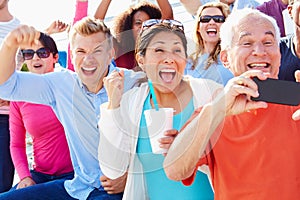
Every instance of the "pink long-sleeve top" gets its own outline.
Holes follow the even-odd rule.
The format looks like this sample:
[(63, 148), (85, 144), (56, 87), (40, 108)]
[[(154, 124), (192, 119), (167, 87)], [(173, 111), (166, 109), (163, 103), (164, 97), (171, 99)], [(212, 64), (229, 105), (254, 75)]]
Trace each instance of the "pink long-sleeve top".
[[(76, 1), (75, 10), (75, 16), (74, 16), (72, 24), (74, 24), (78, 21), (82, 19), (83, 17), (87, 16), (88, 12), (88, 1), (78, 1), (78, 0)], [(74, 67), (71, 61), (70, 50), (70, 46), (68, 43), (68, 61), (67, 68), (73, 71), (74, 71)]]
[(63, 127), (57, 118), (51, 107), (43, 105), (35, 104), (24, 102), (10, 102), (10, 116), (9, 120), (10, 124), (10, 132), (11, 136), (10, 147), (12, 159), (15, 167), (20, 179), (31, 176), (30, 174), (26, 152), (26, 132), (29, 133), (33, 140), (33, 156), (34, 158), (33, 169), (38, 172), (50, 175), (59, 175), (73, 171), (69, 150)]

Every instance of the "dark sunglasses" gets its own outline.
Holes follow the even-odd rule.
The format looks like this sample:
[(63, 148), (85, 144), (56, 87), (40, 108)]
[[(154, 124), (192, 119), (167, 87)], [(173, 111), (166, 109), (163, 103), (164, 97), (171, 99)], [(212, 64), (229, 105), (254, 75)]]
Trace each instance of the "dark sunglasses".
[(212, 19), (215, 21), (213, 22), (220, 23), (224, 23), (225, 21), (225, 17), (221, 15), (216, 15), (212, 16), (208, 15), (203, 15), (205, 16), (200, 16), (199, 21), (203, 23), (207, 23)]
[(142, 25), (141, 31), (142, 31), (154, 25), (159, 24), (167, 24), (172, 28), (176, 28), (183, 32), (184, 32), (184, 27), (182, 23), (180, 21), (168, 19), (151, 19), (144, 21)]
[(35, 51), (31, 49), (27, 49), (21, 50), (23, 58), (25, 59), (23, 60), (31, 60), (34, 56), (35, 52), (39, 58), (47, 58), (49, 57), (51, 52), (50, 51), (49, 49), (43, 47)]

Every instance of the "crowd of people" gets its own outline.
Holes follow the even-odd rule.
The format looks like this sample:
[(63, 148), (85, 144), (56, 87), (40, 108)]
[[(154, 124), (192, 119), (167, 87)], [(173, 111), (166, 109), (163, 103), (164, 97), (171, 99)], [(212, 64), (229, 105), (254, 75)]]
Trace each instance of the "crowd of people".
[[(112, 27), (108, 27), (104, 22), (111, 0), (101, 0), (93, 16), (88, 14), (88, 0), (76, 0), (76, 8), (72, 25), (57, 20), (44, 30), (36, 30), (33, 25), (23, 24), (9, 12), (8, 0), (0, 0), (0, 101), (0, 128), (0, 199), (129, 199), (223, 199), (300, 199), (300, 160), (298, 156), (300, 149), (300, 107), (251, 100), (259, 95), (259, 88), (253, 80), (254, 76), (263, 81), (269, 78), (300, 82), (300, 0), (272, 0), (264, 2), (237, 0), (228, 1), (206, 0), (179, 0), (195, 20), (193, 35), (195, 49), (189, 54), (189, 46), (183, 23), (175, 17), (169, 0), (158, 0), (154, 3), (147, 1), (139, 1), (115, 17)], [(173, 108), (172, 129), (164, 131), (164, 137), (159, 139), (160, 147), (167, 150), (165, 154), (153, 152), (149, 126), (144, 112), (149, 110), (163, 115), (164, 108)], [(67, 66), (59, 67), (59, 51), (51, 34), (68, 31)], [(29, 168), (26, 152), (26, 134), (33, 139), (33, 167)], [(286, 35), (282, 11), (288, 11), (294, 26), (293, 34)], [(12, 186), (15, 169), (21, 181)], [(27, 72), (21, 71), (25, 65)]]

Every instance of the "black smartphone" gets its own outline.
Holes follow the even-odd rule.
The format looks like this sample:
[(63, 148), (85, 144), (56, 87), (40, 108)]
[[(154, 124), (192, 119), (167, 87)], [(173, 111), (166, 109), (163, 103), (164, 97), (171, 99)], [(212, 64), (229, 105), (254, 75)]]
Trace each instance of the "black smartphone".
[(265, 80), (261, 80), (256, 77), (252, 78), (256, 83), (258, 86), (259, 97), (251, 97), (252, 100), (257, 101), (263, 101), (273, 103), (296, 106), (300, 104), (300, 83), (291, 81), (289, 81), (274, 79), (269, 78)]

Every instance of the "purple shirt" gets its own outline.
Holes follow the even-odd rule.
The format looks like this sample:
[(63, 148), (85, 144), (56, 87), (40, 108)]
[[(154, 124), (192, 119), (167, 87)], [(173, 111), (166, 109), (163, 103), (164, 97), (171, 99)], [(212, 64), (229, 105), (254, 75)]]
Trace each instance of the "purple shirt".
[(287, 34), (285, 34), (284, 22), (283, 18), (282, 11), (286, 9), (288, 7), (280, 0), (271, 0), (269, 1), (264, 3), (257, 7), (258, 10), (274, 18), (276, 21), (281, 33), (281, 37), (283, 37)]

